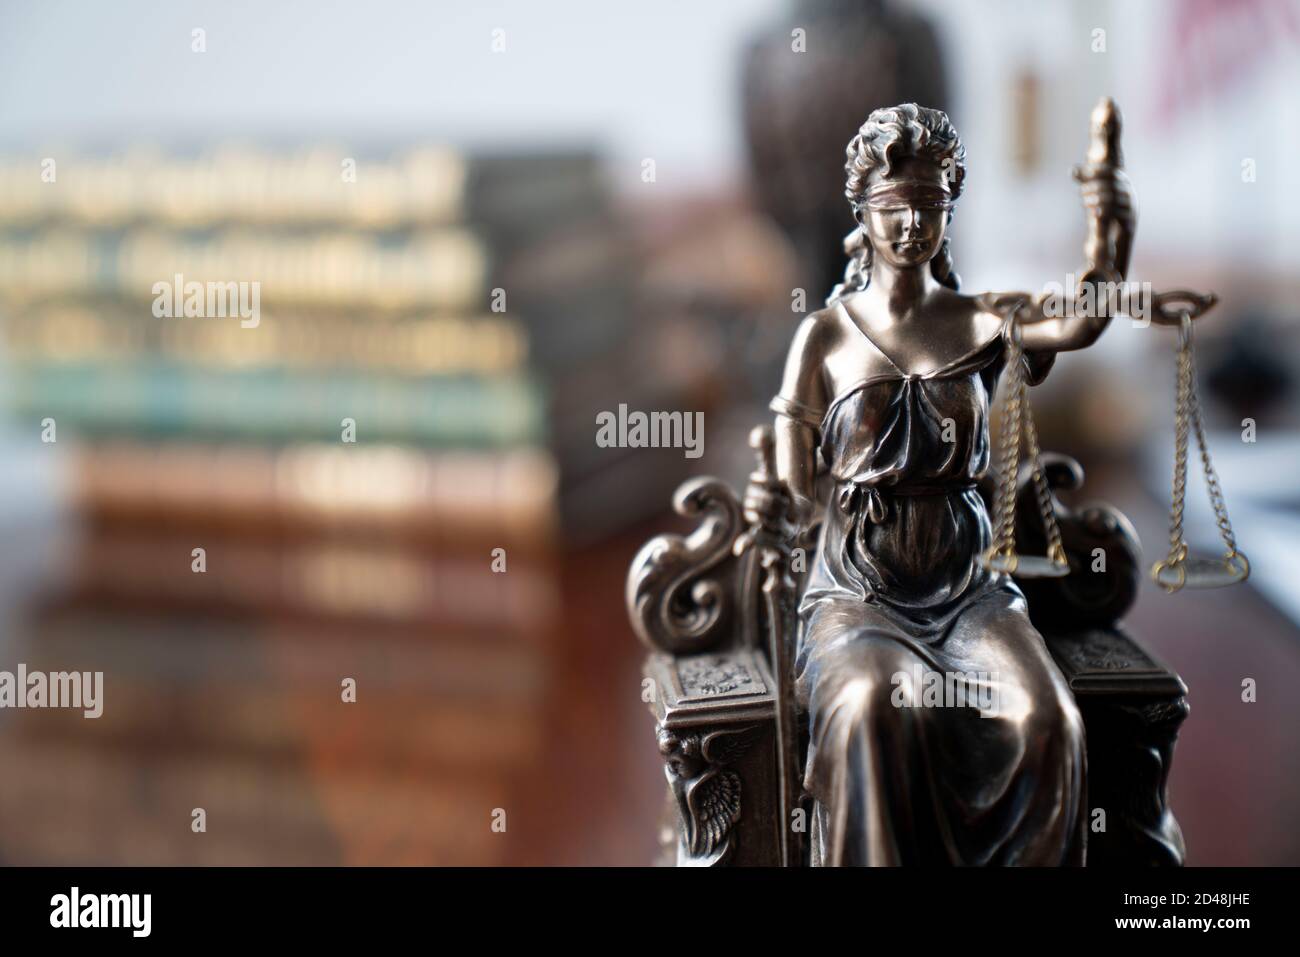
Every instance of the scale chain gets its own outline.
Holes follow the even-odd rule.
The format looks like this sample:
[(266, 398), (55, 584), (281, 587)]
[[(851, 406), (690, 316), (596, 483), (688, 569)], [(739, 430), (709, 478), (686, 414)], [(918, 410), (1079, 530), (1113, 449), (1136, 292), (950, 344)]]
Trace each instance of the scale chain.
[[(1239, 581), (1249, 574), (1249, 563), (1238, 549), (1219, 480), (1210, 455), (1205, 435), (1197, 385), (1191, 311), (1184, 310), (1181, 316), (1179, 345), (1177, 355), (1177, 377), (1175, 411), (1175, 449), (1170, 516), (1170, 548), (1167, 557), (1152, 569), (1153, 578), (1168, 592), (1176, 592), (1189, 583), (1186, 564), (1189, 556), (1184, 527), (1189, 437), (1194, 433), (1196, 439), (1209, 499), (1226, 552), (1223, 559), (1224, 568)], [(1178, 576), (1172, 582), (1160, 576), (1166, 571), (1174, 571)]]
[(1048, 544), (1047, 557), (1053, 565), (1063, 568), (1068, 565), (1048, 486), (1043, 472), (1037, 433), (1027, 395), (1028, 386), (1015, 311), (1008, 316), (1005, 334), (1007, 342), (1007, 379), (999, 448), (999, 464), (995, 497), (996, 523), (995, 541), (986, 554), (986, 559), (1000, 570), (1015, 574), (1020, 562), (1016, 551), (1015, 530), (1017, 483), (1022, 442), (1026, 445), (1030, 458), (1035, 494)]
[(1042, 518), (1047, 539), (1047, 557), (1053, 562), (1059, 564), (1067, 563), (1060, 531), (1055, 518), (1055, 511), (1042, 467), (1041, 453), (1032, 411), (1024, 397), (1027, 386), (1021, 375), (1021, 382), (1023, 413), (1023, 428), (1032, 466), (1032, 474), (1039, 511)]
[(1164, 564), (1170, 567), (1176, 566), (1186, 557), (1187, 549), (1183, 533), (1190, 412), (1190, 378), (1191, 374), (1190, 357), (1187, 345), (1188, 330), (1184, 327), (1177, 360), (1175, 415), (1175, 448), (1170, 517), (1170, 549)]

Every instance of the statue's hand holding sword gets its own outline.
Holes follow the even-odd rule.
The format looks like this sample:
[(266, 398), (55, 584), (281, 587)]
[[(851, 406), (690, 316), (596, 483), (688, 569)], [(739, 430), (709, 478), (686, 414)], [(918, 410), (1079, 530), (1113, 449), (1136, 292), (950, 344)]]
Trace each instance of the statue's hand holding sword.
[(1088, 230), (1085, 245), (1085, 258), (1088, 270), (1081, 282), (1094, 277), (1100, 281), (1121, 282), (1127, 273), (1136, 218), (1136, 212), (1131, 187), (1122, 167), (1120, 140), (1122, 125), (1119, 111), (1112, 99), (1107, 97), (1098, 102), (1091, 115), (1090, 145), (1084, 163), (1074, 168), (1073, 176), (1081, 185), (1084, 204), (1088, 218)]

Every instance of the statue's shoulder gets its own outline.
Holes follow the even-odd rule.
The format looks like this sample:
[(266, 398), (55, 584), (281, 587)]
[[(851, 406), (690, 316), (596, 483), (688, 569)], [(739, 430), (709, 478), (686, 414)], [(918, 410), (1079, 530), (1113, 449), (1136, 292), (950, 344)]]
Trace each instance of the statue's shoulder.
[(804, 317), (795, 329), (790, 352), (802, 355), (824, 355), (834, 344), (842, 339), (844, 327), (843, 311), (836, 300)]
[(1005, 320), (1001, 312), (990, 307), (985, 294), (968, 295), (946, 287), (935, 292), (929, 301), (927, 320), (944, 330), (942, 337), (944, 348), (938, 350), (934, 358), (941, 369), (961, 364), (970, 358), (982, 354), (1001, 338)]

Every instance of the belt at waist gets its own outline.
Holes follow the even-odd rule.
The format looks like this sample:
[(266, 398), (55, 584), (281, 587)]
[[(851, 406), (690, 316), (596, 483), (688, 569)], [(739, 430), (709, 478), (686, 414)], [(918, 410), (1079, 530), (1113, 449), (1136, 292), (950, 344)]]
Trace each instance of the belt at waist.
[(889, 512), (886, 497), (947, 496), (956, 493), (963, 493), (978, 487), (975, 481), (941, 484), (910, 483), (906, 485), (894, 486), (869, 485), (850, 482), (840, 483), (836, 495), (836, 500), (843, 511), (852, 513), (865, 498), (867, 518), (874, 524), (882, 524), (888, 520)]

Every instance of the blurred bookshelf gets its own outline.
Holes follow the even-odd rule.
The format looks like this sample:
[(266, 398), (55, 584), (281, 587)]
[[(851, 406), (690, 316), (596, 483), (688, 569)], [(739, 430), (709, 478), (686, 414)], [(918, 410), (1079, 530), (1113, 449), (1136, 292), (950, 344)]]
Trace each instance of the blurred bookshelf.
[[(355, 159), (321, 147), (276, 151), (228, 146), (181, 156), (141, 150), (60, 159), (56, 183), (43, 182), (26, 160), (0, 160), (0, 340), (4, 361), (3, 410), (12, 434), (54, 433), (32, 454), (56, 458), (74, 535), (56, 571), (23, 598), (5, 655), (32, 668), (102, 670), (111, 703), (100, 720), (6, 714), (0, 759), (26, 773), (0, 790), (0, 821), (40, 821), (40, 827), (4, 828), (0, 856), (9, 863), (352, 863), (497, 863), (505, 852), (487, 827), (467, 827), (509, 801), (547, 754), (543, 738), (557, 641), (563, 555), (572, 544), (604, 539), (637, 516), (607, 507), (626, 493), (633, 457), (593, 445), (595, 411), (608, 407), (613, 383), (622, 402), (668, 390), (634, 331), (633, 251), (590, 152), (473, 156), (432, 146)], [(189, 285), (260, 283), (257, 314), (185, 315)], [(204, 806), (222, 839), (187, 842), (191, 808)], [(162, 287), (175, 287), (174, 308), (160, 317), (153, 308)], [(356, 679), (356, 704), (341, 702), (342, 679)]]

